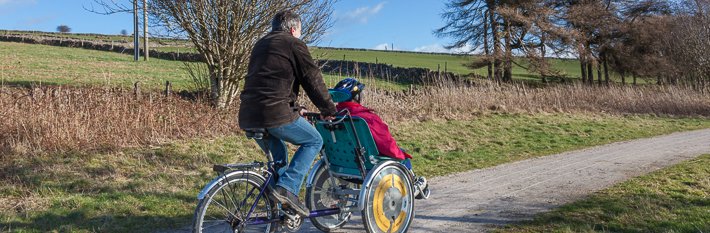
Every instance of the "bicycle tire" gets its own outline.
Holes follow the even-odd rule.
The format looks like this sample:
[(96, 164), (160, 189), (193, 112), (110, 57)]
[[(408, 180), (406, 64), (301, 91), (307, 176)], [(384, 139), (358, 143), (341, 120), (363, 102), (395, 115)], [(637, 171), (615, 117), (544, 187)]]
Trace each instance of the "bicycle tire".
[[(325, 163), (324, 163), (316, 170), (312, 185), (306, 189), (306, 203), (309, 209), (314, 210), (319, 210), (350, 205), (354, 205), (354, 203), (350, 201), (340, 199), (332, 192), (333, 188), (342, 185), (347, 185), (347, 187), (353, 189), (357, 188), (357, 184), (351, 183), (335, 177), (336, 186), (333, 186), (329, 175), (325, 167)], [(351, 212), (319, 217), (314, 217), (310, 218), (312, 224), (318, 229), (324, 232), (330, 232), (339, 229), (348, 222), (352, 215), (352, 212)], [(357, 199), (357, 196), (351, 198)]]
[(371, 174), (372, 180), (367, 184), (362, 184), (370, 187), (365, 192), (366, 207), (362, 210), (362, 216), (366, 231), (369, 233), (380, 233), (387, 232), (398, 233), (407, 232), (415, 215), (413, 203), (413, 187), (407, 170), (403, 165), (394, 163), (387, 163), (371, 171), (378, 174)]
[[(228, 232), (262, 232), (266, 233), (273, 232), (276, 228), (276, 223), (248, 226), (244, 223), (244, 217), (249, 211), (265, 182), (262, 177), (255, 175), (235, 171), (224, 175), (227, 176), (223, 181), (211, 188), (203, 199), (199, 201), (193, 217), (192, 232), (197, 233)], [(250, 215), (250, 219), (258, 217), (269, 217), (278, 216), (278, 211), (274, 202), (267, 195), (262, 194), (259, 200), (259, 204), (254, 208), (254, 212)], [(239, 230), (235, 231), (232, 225), (236, 225)], [(243, 208), (239, 208), (240, 203), (247, 203), (242, 204)], [(252, 189), (251, 195), (247, 196)]]

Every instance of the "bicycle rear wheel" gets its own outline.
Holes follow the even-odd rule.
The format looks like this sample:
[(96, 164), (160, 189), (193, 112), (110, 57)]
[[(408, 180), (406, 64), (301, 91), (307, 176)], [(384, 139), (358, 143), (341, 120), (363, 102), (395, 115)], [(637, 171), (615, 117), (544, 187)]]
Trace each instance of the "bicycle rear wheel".
[(194, 233), (233, 232), (273, 232), (277, 224), (247, 225), (246, 223), (257, 218), (272, 218), (278, 215), (277, 208), (272, 208), (276, 205), (267, 195), (262, 194), (248, 219), (246, 217), (260, 193), (265, 181), (261, 177), (236, 171), (226, 175), (224, 180), (210, 189), (205, 197), (199, 202), (194, 215), (192, 224)]
[[(310, 210), (320, 210), (339, 207), (354, 205), (354, 202), (339, 198), (339, 195), (335, 194), (335, 188), (340, 187), (340, 188), (355, 189), (357, 188), (357, 184), (348, 182), (338, 178), (334, 178), (335, 184), (331, 181), (328, 171), (325, 168), (326, 164), (324, 163), (316, 170), (312, 185), (306, 189), (306, 203)], [(348, 222), (352, 215), (353, 214), (350, 212), (333, 215), (309, 218), (315, 227), (322, 231), (327, 232), (333, 231), (338, 229)], [(357, 199), (356, 195), (350, 195), (349, 198)]]

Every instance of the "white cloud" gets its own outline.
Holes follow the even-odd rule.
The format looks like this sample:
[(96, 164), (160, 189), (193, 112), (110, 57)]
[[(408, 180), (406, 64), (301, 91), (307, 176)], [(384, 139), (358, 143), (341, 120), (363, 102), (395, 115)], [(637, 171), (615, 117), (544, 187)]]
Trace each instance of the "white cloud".
[(414, 49), (415, 52), (435, 52), (444, 53), (449, 51), (442, 46), (438, 44), (434, 44), (432, 45), (425, 45)]
[(370, 17), (376, 15), (379, 11), (383, 9), (384, 5), (385, 4), (389, 2), (384, 1), (386, 2), (380, 2), (377, 6), (373, 7), (367, 6), (358, 8), (354, 11), (348, 12), (344, 14), (343, 13), (343, 18), (349, 21), (356, 21), (366, 25)]
[[(474, 47), (470, 44), (467, 44), (463, 47), (461, 48), (447, 49), (443, 46), (437, 43), (438, 44), (426, 45), (419, 47), (417, 47), (413, 50), (416, 52), (423, 52), (442, 53), (471, 53), (471, 49)], [(476, 49), (473, 53), (481, 53), (480, 49)]]
[[(376, 46), (371, 49), (376, 50), (393, 50), (392, 48), (392, 44), (390, 43), (385, 43)], [(401, 51), (405, 50), (403, 48), (398, 46), (394, 46), (394, 50)]]

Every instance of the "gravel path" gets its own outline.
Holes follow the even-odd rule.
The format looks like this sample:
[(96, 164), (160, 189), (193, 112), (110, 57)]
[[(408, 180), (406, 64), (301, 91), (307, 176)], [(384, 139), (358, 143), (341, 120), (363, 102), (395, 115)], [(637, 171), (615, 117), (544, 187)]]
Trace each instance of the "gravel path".
[[(703, 154), (710, 153), (710, 129), (706, 129), (616, 143), (575, 151), (532, 159), (430, 179), (431, 197), (427, 200), (415, 200), (416, 215), (409, 232), (487, 232), (495, 227), (526, 219), (530, 219), (535, 215), (570, 202), (582, 199), (592, 192), (610, 187), (624, 180), (681, 162)], [(342, 229), (335, 232), (365, 232), (360, 214), (356, 214)], [(307, 221), (299, 232), (321, 232)], [(187, 228), (175, 232), (187, 232)]]
[[(511, 163), (489, 168), (470, 171), (431, 179), (429, 184), (433, 195), (427, 200), (415, 200), (416, 217), (409, 232), (486, 232), (494, 227), (526, 219), (530, 219), (535, 215), (570, 202), (582, 199), (592, 192), (610, 187), (624, 180), (681, 162), (703, 154), (710, 153), (710, 129), (706, 129), (622, 142)], [(365, 232), (359, 213), (338, 232)], [(321, 232), (309, 223), (305, 223), (300, 232)]]

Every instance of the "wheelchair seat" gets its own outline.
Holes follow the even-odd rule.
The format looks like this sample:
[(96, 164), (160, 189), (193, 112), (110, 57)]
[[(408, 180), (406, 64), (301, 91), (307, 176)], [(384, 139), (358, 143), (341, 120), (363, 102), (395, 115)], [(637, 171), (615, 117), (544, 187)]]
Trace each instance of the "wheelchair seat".
[[(356, 157), (356, 152), (357, 144), (355, 134), (356, 132), (364, 151), (365, 160), (364, 163), (366, 170), (370, 170), (377, 164), (383, 161), (391, 160), (396, 161), (401, 163), (406, 161), (388, 157), (380, 156), (369, 127), (365, 120), (359, 117), (352, 117), (354, 129), (352, 127), (348, 118), (342, 122), (334, 125), (320, 124), (315, 124), (316, 129), (321, 135), (324, 141), (324, 147), (325, 155), (330, 163), (332, 172), (356, 176), (360, 176), (360, 172), (358, 168)], [(342, 118), (337, 116), (336, 120)]]

